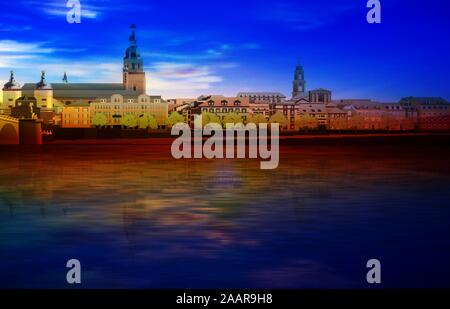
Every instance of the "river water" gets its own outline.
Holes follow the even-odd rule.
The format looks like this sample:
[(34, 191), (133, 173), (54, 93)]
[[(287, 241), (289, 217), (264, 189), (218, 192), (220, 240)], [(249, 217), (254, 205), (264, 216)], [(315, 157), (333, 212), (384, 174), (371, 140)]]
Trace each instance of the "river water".
[(280, 166), (275, 170), (259, 170), (259, 160), (173, 160), (170, 154), (170, 144), (156, 141), (147, 144), (97, 145), (44, 145), (40, 147), (1, 148), (0, 193), (0, 288), (66, 288), (66, 261), (75, 258), (80, 260), (82, 269), (82, 287), (93, 288), (349, 288), (369, 287), (366, 281), (366, 262), (374, 257), (382, 263), (382, 287), (450, 287), (450, 182), (449, 149), (436, 146), (395, 146), (281, 145)]

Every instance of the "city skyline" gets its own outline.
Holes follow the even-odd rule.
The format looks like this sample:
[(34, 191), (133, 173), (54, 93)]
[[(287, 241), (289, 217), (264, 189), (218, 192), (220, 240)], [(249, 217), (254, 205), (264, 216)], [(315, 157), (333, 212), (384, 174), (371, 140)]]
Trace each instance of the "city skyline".
[[(444, 42), (441, 38), (446, 36), (448, 22), (439, 16), (444, 10), (435, 10), (440, 5), (446, 5), (437, 1), (421, 8), (417, 6), (404, 7), (397, 1), (382, 4), (383, 23), (370, 26), (365, 20), (366, 9), (365, 2), (336, 1), (331, 4), (304, 1), (300, 4), (288, 1), (267, 7), (252, 1), (238, 5), (232, 1), (220, 7), (206, 3), (193, 4), (191, 9), (177, 2), (183, 8), (169, 15), (169, 8), (157, 1), (150, 6), (141, 3), (138, 11), (118, 1), (82, 1), (82, 24), (67, 24), (65, 1), (51, 1), (45, 4), (29, 1), (19, 1), (19, 7), (27, 5), (27, 16), (18, 14), (18, 8), (5, 4), (0, 30), (0, 81), (7, 82), (10, 70), (14, 70), (17, 82), (38, 82), (41, 70), (46, 70), (48, 82), (61, 82), (65, 70), (70, 82), (120, 82), (123, 52), (131, 23), (136, 23), (138, 45), (145, 62), (148, 92), (165, 98), (196, 97), (202, 94), (222, 94), (231, 96), (241, 91), (279, 91), (289, 97), (294, 66), (300, 62), (304, 66), (307, 90), (321, 87), (333, 90), (333, 98), (368, 98), (381, 101), (394, 102), (406, 96), (435, 96), (449, 98), (448, 59)], [(420, 15), (424, 23), (411, 22)], [(345, 34), (336, 38), (336, 34), (346, 30)], [(145, 18), (151, 13), (152, 19)]]

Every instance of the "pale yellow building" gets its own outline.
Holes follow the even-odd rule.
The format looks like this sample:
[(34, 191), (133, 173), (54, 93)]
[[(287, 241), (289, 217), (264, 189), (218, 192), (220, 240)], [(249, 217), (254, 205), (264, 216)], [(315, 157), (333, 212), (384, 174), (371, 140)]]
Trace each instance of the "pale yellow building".
[(103, 114), (106, 118), (106, 126), (110, 127), (117, 126), (122, 126), (123, 117), (128, 114), (134, 115), (137, 119), (144, 114), (149, 114), (154, 116), (159, 126), (165, 126), (168, 115), (168, 103), (159, 96), (140, 95), (138, 96), (123, 96), (119, 94), (115, 94), (110, 97), (100, 97), (91, 103), (91, 118), (98, 114)]

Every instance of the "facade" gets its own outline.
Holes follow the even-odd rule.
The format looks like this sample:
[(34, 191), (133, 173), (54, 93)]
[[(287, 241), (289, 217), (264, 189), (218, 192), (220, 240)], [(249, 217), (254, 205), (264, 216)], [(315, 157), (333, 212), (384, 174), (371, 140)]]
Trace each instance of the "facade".
[(286, 97), (282, 94), (278, 92), (239, 92), (237, 95), (238, 98), (245, 98), (249, 100), (249, 103), (254, 104), (279, 104), (285, 101)]
[(407, 113), (405, 109), (398, 103), (384, 103), (368, 100), (341, 100), (335, 103), (344, 110), (348, 112), (349, 116), (348, 121), (348, 129), (369, 130), (392, 130), (396, 131), (409, 130), (414, 130), (417, 119), (413, 113)]
[(238, 115), (243, 123), (246, 123), (249, 115), (249, 102), (248, 98), (232, 97), (227, 97), (219, 95), (208, 95), (206, 96), (202, 95), (194, 102), (188, 107), (189, 112), (185, 110), (182, 114), (187, 115), (187, 123), (191, 126), (193, 125), (194, 115), (197, 115), (208, 112), (217, 115), (222, 122), (228, 114), (234, 113)]
[(4, 86), (2, 90), (3, 94), (3, 97), (2, 104), (0, 107), (0, 113), (3, 114), (7, 114), (10, 112), (10, 108), (14, 106), (15, 106), (15, 101), (22, 96), (22, 92), (20, 84), (18, 84), (15, 80), (13, 71), (11, 71), (9, 80)]
[(248, 112), (250, 117), (253, 115), (263, 115), (268, 121), (270, 118), (270, 116), (272, 116), (274, 112), (274, 108), (275, 104), (261, 103), (249, 103), (249, 107)]
[(106, 126), (108, 127), (123, 126), (123, 120), (126, 114), (131, 114), (137, 119), (143, 115), (146, 114), (152, 115), (156, 120), (159, 126), (165, 126), (168, 115), (168, 103), (161, 98), (161, 96), (150, 96), (146, 95), (132, 96), (123, 96), (119, 94), (115, 94), (110, 97), (100, 97), (90, 104), (91, 110), (91, 117), (95, 117), (96, 114), (103, 114), (106, 118)]
[(67, 104), (63, 107), (62, 115), (62, 119), (61, 126), (63, 128), (88, 128), (91, 126), (91, 122), (90, 107), (89, 103), (83, 102), (74, 102)]
[(18, 119), (36, 119), (40, 118), (40, 108), (38, 107), (36, 98), (32, 97), (28, 97), (24, 96), (19, 98), (15, 101), (15, 106), (11, 108), (11, 116)]
[(418, 97), (408, 97), (400, 100), (399, 104), (408, 114), (412, 115), (417, 114), (417, 127), (419, 130), (430, 131), (435, 131), (450, 130), (450, 103), (444, 99), (432, 97), (428, 98)]

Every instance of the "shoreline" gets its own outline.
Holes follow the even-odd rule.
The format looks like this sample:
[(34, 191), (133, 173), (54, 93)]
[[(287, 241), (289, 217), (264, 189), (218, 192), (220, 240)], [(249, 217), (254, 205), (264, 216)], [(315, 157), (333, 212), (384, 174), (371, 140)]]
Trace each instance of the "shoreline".
[[(287, 144), (342, 144), (380, 143), (405, 142), (417, 144), (425, 142), (428, 143), (446, 143), (441, 146), (450, 146), (450, 132), (441, 133), (433, 132), (428, 133), (368, 133), (346, 134), (313, 134), (283, 135), (279, 136), (280, 145)], [(92, 139), (61, 139), (43, 142), (43, 145), (167, 145), (171, 144), (178, 136), (160, 136), (140, 138), (114, 138)], [(210, 137), (203, 137), (203, 140), (207, 140)]]

